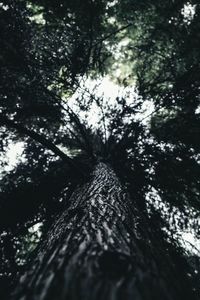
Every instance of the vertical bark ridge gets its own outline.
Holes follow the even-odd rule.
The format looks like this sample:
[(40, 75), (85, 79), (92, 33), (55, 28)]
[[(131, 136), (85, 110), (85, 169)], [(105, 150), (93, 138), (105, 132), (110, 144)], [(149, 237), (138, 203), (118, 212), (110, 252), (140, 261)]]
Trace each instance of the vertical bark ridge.
[(167, 259), (167, 255), (162, 258), (156, 257), (161, 249), (154, 249), (148, 235), (148, 228), (143, 229), (147, 232), (146, 242), (137, 236), (138, 215), (134, 203), (124, 191), (114, 171), (107, 164), (99, 163), (96, 168), (91, 180), (72, 194), (69, 207), (54, 223), (48, 233), (46, 239), (40, 246), (37, 257), (32, 264), (32, 269), (24, 275), (13, 299), (26, 300), (100, 300), (113, 300), (124, 299), (149, 300), (153, 299), (163, 300), (184, 299), (184, 290), (178, 285), (173, 273), (173, 268), (167, 266), (167, 260), (165, 268), (160, 265), (160, 259)]

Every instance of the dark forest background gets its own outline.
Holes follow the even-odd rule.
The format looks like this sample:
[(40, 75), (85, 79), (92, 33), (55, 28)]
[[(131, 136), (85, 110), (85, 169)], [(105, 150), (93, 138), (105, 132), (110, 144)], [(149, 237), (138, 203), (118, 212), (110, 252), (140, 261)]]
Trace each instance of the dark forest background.
[[(136, 199), (141, 213), (147, 215), (154, 235), (159, 243), (166, 242), (176, 261), (181, 261), (183, 272), (188, 278), (194, 295), (198, 297), (200, 290), (199, 279), (199, 251), (198, 247), (200, 203), (200, 15), (200, 1), (168, 0), (163, 1), (113, 0), (29, 0), (1, 0), (0, 5), (0, 138), (1, 161), (0, 186), (0, 299), (9, 299), (20, 277), (29, 267), (30, 262), (37, 253), (37, 247), (44, 238), (54, 219), (68, 207), (68, 200), (75, 188), (88, 180), (95, 165), (101, 161), (109, 163), (116, 172), (128, 193)], [(122, 91), (112, 100), (104, 95), (104, 90), (100, 95), (98, 85), (106, 77)], [(9, 169), (8, 150), (20, 142), (22, 153), (13, 167)], [(182, 234), (188, 232), (197, 240), (196, 244), (183, 240)], [(143, 115), (142, 110), (145, 103), (151, 103), (152, 110)], [(95, 124), (91, 124), (90, 119), (95, 112), (99, 112)], [(75, 105), (70, 105), (70, 100), (73, 96)]]

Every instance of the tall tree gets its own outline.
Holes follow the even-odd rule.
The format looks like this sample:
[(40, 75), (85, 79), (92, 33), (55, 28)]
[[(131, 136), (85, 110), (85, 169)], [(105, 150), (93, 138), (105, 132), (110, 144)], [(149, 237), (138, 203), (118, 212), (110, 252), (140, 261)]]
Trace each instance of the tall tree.
[[(12, 143), (22, 142), (23, 152), (22, 158), (11, 172), (2, 171), (0, 223), (2, 251), (1, 277), (1, 298), (30, 299), (123, 299), (198, 299), (199, 258), (181, 247), (179, 237), (183, 231), (192, 230), (195, 236), (199, 237), (199, 144), (197, 139), (199, 118), (199, 80), (198, 76), (199, 60), (198, 44), (199, 6), (197, 2), (169, 1), (142, 1), (79, 1), (8, 1), (0, 3), (1, 43), (0, 123), (1, 127), (2, 168), (6, 166), (6, 152)], [(107, 72), (119, 85), (127, 87), (115, 97), (109, 99), (99, 93), (98, 86), (92, 90), (93, 81)], [(143, 106), (151, 101), (154, 105), (154, 112), (142, 117)], [(32, 231), (37, 223), (41, 226), (42, 236)], [(15, 287), (14, 292), (5, 292), (5, 285), (8, 290)]]

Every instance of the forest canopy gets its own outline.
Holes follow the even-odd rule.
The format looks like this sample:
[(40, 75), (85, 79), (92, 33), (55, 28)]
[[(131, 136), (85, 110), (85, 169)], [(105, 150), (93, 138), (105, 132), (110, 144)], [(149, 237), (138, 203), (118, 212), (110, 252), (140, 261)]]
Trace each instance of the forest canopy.
[[(166, 250), (183, 273), (179, 273), (180, 279), (186, 276), (193, 300), (199, 297), (200, 213), (200, 53), (200, 5), (198, 0), (151, 1), (125, 0), (61, 0), (57, 1), (51, 0), (0, 0), (0, 161), (1, 165), (0, 178), (0, 242), (1, 246), (0, 279), (0, 299), (11, 299), (21, 276), (29, 269), (30, 263), (37, 255), (37, 251), (57, 217), (69, 209), (71, 196), (76, 189), (88, 182), (95, 167), (99, 163), (108, 164), (116, 173), (122, 185), (137, 207), (137, 221), (141, 239), (147, 239), (142, 227), (146, 221), (155, 239), (154, 246), (160, 249), (160, 256)], [(18, 149), (18, 154), (12, 166), (10, 159)]]

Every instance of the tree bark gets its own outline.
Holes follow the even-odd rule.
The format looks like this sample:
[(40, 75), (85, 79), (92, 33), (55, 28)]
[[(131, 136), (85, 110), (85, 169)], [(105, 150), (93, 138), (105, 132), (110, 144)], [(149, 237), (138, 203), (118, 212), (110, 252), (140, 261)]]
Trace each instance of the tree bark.
[(39, 248), (37, 257), (32, 263), (31, 269), (22, 277), (13, 298), (19, 300), (94, 300), (98, 299), (107, 300), (123, 299), (148, 300), (196, 299), (191, 297), (190, 288), (185, 278), (176, 270), (166, 249), (158, 249), (157, 245), (152, 236), (147, 222), (143, 219), (143, 229), (139, 230), (140, 217), (135, 202), (126, 194), (113, 170), (107, 164), (101, 163), (96, 166), (92, 179), (86, 184), (75, 191), (70, 199), (70, 206), (55, 222), (49, 231), (45, 240)]

